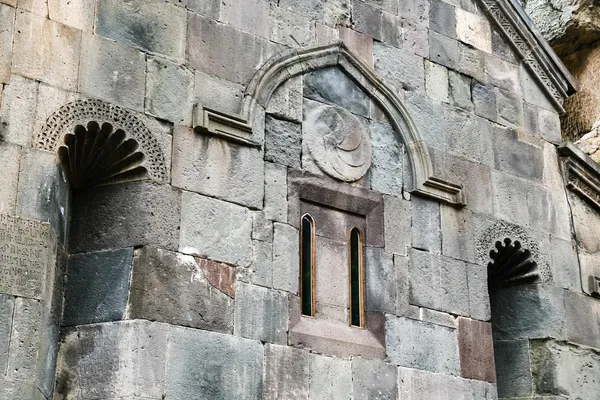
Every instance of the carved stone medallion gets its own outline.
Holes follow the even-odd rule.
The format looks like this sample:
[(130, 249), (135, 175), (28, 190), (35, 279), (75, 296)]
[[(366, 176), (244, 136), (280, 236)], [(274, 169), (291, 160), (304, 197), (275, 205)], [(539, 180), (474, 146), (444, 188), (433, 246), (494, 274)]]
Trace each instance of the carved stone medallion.
[(306, 141), (309, 152), (321, 170), (332, 177), (348, 182), (356, 181), (365, 175), (371, 165), (371, 146), (368, 128), (361, 119), (346, 110), (338, 107), (326, 105), (319, 105), (306, 110), (303, 125), (303, 136)]

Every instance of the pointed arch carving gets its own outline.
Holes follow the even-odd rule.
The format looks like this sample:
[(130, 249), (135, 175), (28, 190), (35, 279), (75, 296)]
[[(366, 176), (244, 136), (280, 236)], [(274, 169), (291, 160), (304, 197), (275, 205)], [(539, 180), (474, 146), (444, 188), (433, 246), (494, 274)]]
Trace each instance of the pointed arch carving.
[(343, 42), (339, 41), (332, 44), (290, 51), (270, 60), (258, 70), (246, 88), (240, 114), (231, 115), (205, 108), (197, 110), (195, 130), (200, 133), (217, 135), (240, 144), (261, 148), (264, 109), (276, 89), (288, 79), (316, 70), (331, 67), (337, 67), (344, 71), (386, 114), (395, 130), (407, 147), (408, 156), (411, 164), (413, 187), (408, 190), (455, 205), (462, 206), (466, 205), (462, 186), (434, 177), (432, 164), (427, 145), (421, 137), (408, 111), (393, 89), (388, 85), (368, 66), (348, 49)]
[(143, 153), (144, 159), (143, 164), (151, 178), (163, 181), (167, 181), (167, 170), (164, 155), (157, 140), (152, 133), (142, 121), (130, 112), (123, 108), (97, 99), (76, 100), (66, 104), (61, 107), (50, 116), (35, 141), (34, 147), (44, 150), (56, 152), (63, 143), (64, 137), (73, 133), (76, 126), (86, 127), (90, 122), (94, 122), (101, 126), (106, 123), (111, 125), (114, 129), (124, 131), (127, 137), (136, 141), (139, 146), (139, 152)]

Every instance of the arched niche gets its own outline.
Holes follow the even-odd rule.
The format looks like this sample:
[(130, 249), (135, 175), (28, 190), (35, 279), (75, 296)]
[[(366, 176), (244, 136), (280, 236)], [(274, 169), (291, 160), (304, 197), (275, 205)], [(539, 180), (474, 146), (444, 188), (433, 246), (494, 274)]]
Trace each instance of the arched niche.
[(341, 41), (326, 45), (289, 51), (268, 61), (254, 76), (245, 91), (240, 114), (232, 115), (205, 108), (196, 111), (196, 131), (205, 134), (212, 134), (240, 144), (261, 148), (264, 136), (264, 121), (265, 109), (275, 90), (289, 79), (320, 69), (335, 67), (339, 68), (359, 86), (385, 114), (407, 150), (407, 154), (410, 165), (412, 187), (406, 188), (410, 192), (414, 192), (458, 206), (465, 206), (465, 198), (461, 185), (443, 180), (435, 176), (428, 148), (418, 131), (408, 111), (393, 89), (368, 66), (354, 54)]

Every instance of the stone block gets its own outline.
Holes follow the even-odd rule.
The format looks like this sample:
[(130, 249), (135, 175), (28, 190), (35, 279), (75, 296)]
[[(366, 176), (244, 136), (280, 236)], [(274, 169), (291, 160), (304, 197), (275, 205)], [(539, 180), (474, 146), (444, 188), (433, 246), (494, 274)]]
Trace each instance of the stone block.
[(370, 99), (357, 84), (350, 79), (342, 70), (336, 67), (332, 67), (311, 72), (303, 76), (303, 96), (312, 100), (334, 105), (344, 108), (357, 115), (369, 117), (370, 103)]
[(250, 264), (252, 257), (252, 245), (251, 241), (252, 221), (251, 214), (246, 208), (230, 203), (188, 192), (183, 192), (181, 214), (182, 225), (180, 238), (179, 251), (183, 253), (196, 255), (244, 267)]
[(530, 70), (530, 69), (523, 64), (519, 68), (519, 72), (521, 84), (521, 92), (525, 101), (546, 110), (556, 110), (551, 96), (539, 81)]
[(564, 293), (566, 322), (565, 320), (568, 341), (571, 343), (592, 347), (596, 349), (600, 349), (600, 305), (598, 301), (582, 294), (576, 293), (566, 290)]
[(174, 153), (178, 156), (173, 159), (173, 185), (188, 190), (255, 208), (261, 208), (263, 204), (264, 188), (264, 164), (261, 151), (257, 149), (229, 142), (217, 137), (198, 133), (192, 129), (175, 125), (173, 137)]
[(539, 129), (538, 120), (539, 117), (538, 112), (539, 108), (537, 106), (524, 102), (523, 105), (524, 131), (528, 134), (535, 137), (540, 137), (540, 133)]
[[(316, 240), (315, 262), (316, 266), (315, 289), (316, 294), (317, 310), (327, 307), (329, 312), (323, 314), (330, 316), (344, 324), (349, 324), (348, 315), (348, 304), (350, 304), (350, 282), (348, 270), (348, 246), (347, 242), (341, 242), (327, 239), (319, 236)], [(377, 268), (374, 264), (372, 267)]]
[(16, 203), (19, 173), (19, 169), (21, 158), (21, 147), (8, 142), (0, 141), (0, 157), (3, 161), (3, 183), (0, 187), (0, 213), (11, 215), (14, 215)]
[(497, 107), (496, 94), (492, 86), (489, 86), (473, 80), (472, 88), (471, 91), (475, 114), (493, 121), (497, 120)]
[(441, 311), (450, 312), (454, 314), (469, 315), (469, 304), (467, 280), (467, 267), (465, 262), (448, 257), (440, 256), (434, 254), (413, 249), (410, 253), (409, 276), (410, 303), (416, 305)]
[(369, 66), (373, 67), (373, 39), (370, 37), (343, 26), (338, 26), (339, 37), (349, 49)]
[(518, 94), (498, 88), (496, 88), (496, 102), (498, 114), (498, 122), (505, 125), (513, 127), (523, 127), (523, 110), (522, 99)]
[(425, 60), (425, 83), (427, 94), (433, 99), (445, 102), (449, 102), (449, 87), (448, 70), (444, 67), (435, 63)]
[(38, 82), (12, 74), (9, 84), (4, 87), (1, 106), (0, 129), (0, 135), (3, 141), (17, 144), (26, 147), (30, 147), (32, 140), (32, 134), (35, 117), (38, 89)]
[(187, 15), (185, 10), (172, 4), (156, 0), (149, 2), (141, 0), (135, 0), (124, 3), (118, 0), (97, 0), (96, 34), (106, 37), (151, 53), (160, 54), (179, 61), (184, 61), (185, 55), (185, 42)]
[(179, 235), (181, 192), (169, 186), (147, 181), (140, 181), (130, 183), (94, 188), (79, 192), (73, 192), (69, 246), (72, 252), (82, 252), (129, 247), (152, 244), (167, 249), (176, 249)]
[(409, 19), (402, 19), (401, 31), (401, 47), (403, 47), (417, 55), (425, 58), (429, 58), (429, 38), (428, 29), (420, 24)]
[(232, 298), (235, 276), (234, 267), (203, 259), (197, 261), (192, 257), (147, 246), (136, 250), (133, 262), (133, 272), (131, 280), (131, 292), (129, 298), (128, 317), (132, 319), (143, 319), (190, 327), (227, 333), (232, 333), (234, 303)]
[(48, 14), (50, 19), (59, 23), (87, 32), (91, 31), (94, 25), (95, 2), (88, 2), (84, 1), (80, 2), (69, 2), (62, 0), (48, 0)]
[(475, 253), (472, 222), (473, 224), (472, 212), (462, 209), (457, 209), (453, 207), (442, 204), (440, 206), (442, 241), (442, 254), (461, 260), (469, 262), (475, 262)]
[[(2, 371), (6, 371), (8, 366), (10, 341), (14, 312), (15, 298), (12, 296), (2, 294), (0, 297), (0, 367)], [(4, 372), (1, 376), (4, 377)]]
[(460, 317), (458, 319), (458, 340), (461, 370), (461, 376), (468, 379), (472, 379), (490, 382), (496, 382), (493, 347), (492, 330), (492, 324)]
[(473, 111), (473, 104), (471, 96), (471, 78), (465, 75), (463, 75), (454, 71), (449, 71), (449, 99), (451, 104), (468, 111)]
[(394, 266), (396, 273), (395, 279), (396, 285), (396, 315), (415, 319), (419, 319), (419, 308), (410, 304), (409, 291), (409, 257), (405, 256), (394, 255)]
[(129, 321), (93, 325), (81, 326), (65, 332), (60, 351), (55, 395), (59, 399), (66, 399), (74, 396), (84, 398), (146, 398), (160, 399), (164, 392), (165, 376), (165, 350), (167, 346), (167, 330), (165, 325), (144, 321)]
[(429, 28), (433, 31), (451, 38), (457, 38), (457, 29), (462, 27), (457, 27), (457, 16), (461, 16), (454, 6), (443, 1), (439, 0), (431, 0), (429, 10)]
[(429, 36), (430, 60), (451, 69), (458, 69), (460, 57), (459, 46), (456, 40), (440, 34), (430, 29)]
[(543, 138), (555, 144), (560, 143), (562, 139), (561, 135), (560, 120), (559, 115), (555, 112), (546, 110), (541, 108), (539, 109), (538, 120), (539, 131), (542, 137)]
[[(248, 276), (246, 280), (254, 284), (269, 287), (273, 287), (273, 280), (272, 243), (256, 240), (252, 242), (254, 246), (253, 251), (253, 260), (248, 271), (247, 272)], [(272, 224), (271, 226), (271, 234), (272, 232)]]
[(68, 90), (75, 90), (77, 86), (77, 75), (78, 71), (81, 41), (81, 32), (68, 26), (57, 23), (40, 16), (19, 11), (17, 14), (15, 23), (19, 28), (14, 35), (12, 71), (26, 77), (37, 80)]
[(408, 91), (420, 91), (424, 90), (425, 85), (423, 58), (405, 50), (389, 46), (379, 42), (374, 42), (374, 61), (375, 71), (390, 84), (394, 86), (397, 90)]
[(519, 76), (519, 70), (517, 64), (506, 61), (495, 55), (489, 54), (485, 54), (485, 68), (487, 83), (502, 89), (515, 93), (520, 93), (521, 90)]
[(35, 120), (33, 128), (33, 136), (34, 140), (39, 137), (39, 135), (44, 128), (49, 117), (63, 105), (80, 99), (79, 93), (65, 91), (48, 85), (44, 83), (39, 83), (37, 97), (35, 112)]
[(0, 28), (0, 84), (5, 83), (9, 83), (11, 70), (12, 57), (13, 32), (15, 17), (15, 9), (11, 7), (3, 5), (0, 5), (0, 24), (3, 28)]
[(110, 102), (138, 111), (143, 112), (144, 108), (146, 77), (146, 61), (144, 53), (125, 45), (108, 40), (96, 35), (84, 35), (82, 42), (79, 83), (79, 89), (82, 94)]
[(273, 288), (284, 290), (296, 294), (299, 289), (299, 235), (298, 230), (288, 225), (279, 223), (274, 223), (273, 254)]
[(430, 3), (428, 0), (409, 0), (405, 1), (399, 2), (398, 7), (398, 14), (402, 17), (413, 21), (422, 26), (427, 25), (429, 21), (429, 17)]
[(252, 214), (252, 239), (258, 241), (262, 241), (272, 243), (273, 237), (273, 221), (269, 219), (265, 211), (254, 211)]
[(416, 369), (400, 367), (398, 370), (398, 388), (399, 398), (403, 400), (432, 400), (430, 399), (443, 400), (457, 399), (466, 400), (479, 400), (488, 399), (489, 397), (481, 397), (476, 395), (476, 391), (473, 385), (473, 381), (452, 376), (424, 371)]
[(12, 330), (8, 352), (8, 366), (6, 370), (6, 376), (9, 380), (22, 381), (35, 381), (37, 377), (36, 374), (36, 368), (39, 362), (38, 351), (40, 344), (43, 324), (42, 315), (42, 304), (38, 300), (26, 298), (18, 297), (14, 299), (14, 311), (12, 323)]
[(271, 7), (270, 12), (270, 21), (268, 34), (268, 38), (273, 42), (281, 44), (290, 47), (300, 46), (302, 47), (310, 45), (313, 39), (311, 33), (312, 21), (300, 15), (280, 7)]
[(309, 358), (310, 380), (309, 385), (310, 399), (318, 400), (337, 399), (352, 399), (352, 374), (351, 361), (314, 354), (310, 354)]
[(492, 171), (492, 179), (494, 210), (494, 215), (501, 219), (507, 220), (511, 222), (522, 224), (530, 220), (528, 209), (523, 205), (527, 204), (527, 193), (531, 182), (496, 171)]
[(565, 308), (563, 298), (563, 289), (554, 286), (540, 285), (524, 285), (497, 289), (490, 294), (492, 307), (492, 319), (494, 323), (494, 336), (496, 340), (509, 340), (541, 338), (550, 337), (560, 339), (566, 338), (565, 315)]
[(190, 66), (205, 73), (219, 77), (238, 84), (247, 84), (257, 69), (261, 67), (264, 62), (270, 58), (273, 53), (268, 40), (240, 31), (233, 27), (220, 24), (215, 21), (190, 12), (188, 20), (187, 42), (188, 46), (187, 51)]
[(124, 319), (128, 301), (133, 253), (133, 248), (74, 255), (68, 260), (65, 290), (64, 307), (62, 322), (63, 326), (79, 325), (113, 321)]
[(244, 86), (230, 82), (199, 71), (195, 71), (195, 100), (199, 108), (205, 108), (233, 114), (239, 113), (243, 97)]
[(401, 317), (388, 317), (386, 323), (386, 352), (391, 362), (401, 366), (459, 376), (460, 370), (457, 335), (454, 329)]
[(384, 227), (385, 251), (389, 253), (394, 253), (402, 255), (406, 255), (409, 247), (411, 247), (411, 239), (410, 228), (412, 223), (411, 210), (411, 203), (399, 197), (389, 196), (384, 196)]
[(571, 242), (557, 238), (551, 235), (550, 238), (550, 271), (551, 269), (554, 284), (565, 289), (575, 292), (581, 292), (582, 288), (580, 274), (579, 259), (578, 259), (575, 246)]
[(450, 314), (426, 308), (419, 308), (415, 306), (412, 307), (418, 308), (419, 320), (425, 322), (447, 327), (454, 329), (456, 328), (456, 320), (454, 316)]
[(17, 6), (17, 0), (0, 0), (1, 5), (2, 4), (5, 4), (11, 7), (16, 8)]
[(450, 147), (451, 151), (464, 157), (475, 161), (481, 164), (492, 165), (493, 161), (493, 155), (492, 151), (493, 141), (493, 136), (491, 127), (489, 121), (458, 109), (450, 106), (444, 105), (444, 117), (446, 125), (444, 134), (449, 135)]
[(267, 115), (265, 123), (265, 160), (296, 168), (300, 168), (300, 163), (302, 151), (302, 125), (292, 122), (277, 119), (271, 116)]
[(185, 8), (203, 16), (205, 16), (216, 20), (219, 18), (220, 0), (169, 0), (175, 3), (180, 5), (184, 3)]
[(300, 123), (302, 122), (303, 108), (303, 76), (297, 76), (287, 80), (275, 90), (270, 99), (266, 111), (267, 113), (272, 115), (277, 118)]
[(587, 252), (591, 254), (600, 252), (600, 241), (597, 227), (600, 222), (600, 215), (596, 212), (582, 199), (577, 195), (569, 193), (569, 200), (572, 210), (576, 240), (578, 245)]
[(236, 293), (234, 331), (235, 335), (270, 343), (283, 344), (287, 343), (288, 306), (287, 295), (274, 290), (239, 282), (236, 287)]
[(436, 201), (416, 196), (412, 196), (411, 201), (412, 227), (412, 246), (418, 249), (430, 251), (439, 254), (441, 250), (441, 235), (440, 212), (440, 204)]
[(538, 182), (542, 181), (543, 175), (544, 160), (543, 149), (519, 140), (518, 132), (514, 130), (495, 125), (494, 128), (494, 154), (495, 168), (522, 178)]
[(466, 11), (460, 8), (456, 8), (456, 12), (455, 16), (456, 20), (456, 35), (457, 39), (465, 43), (488, 53), (492, 53), (492, 36), (490, 23), (487, 17)]
[(371, 188), (372, 190), (389, 195), (401, 197), (403, 192), (403, 186), (404, 164), (408, 162), (405, 157), (405, 149), (403, 144), (399, 142), (397, 133), (390, 124), (372, 120), (370, 124), (371, 144), (372, 151), (370, 172)]
[(262, 398), (266, 400), (277, 400), (283, 398), (293, 400), (309, 399), (309, 379), (310, 373), (309, 352), (305, 350), (297, 349), (290, 347), (267, 344), (265, 347), (265, 379)]
[(379, 248), (365, 247), (365, 283), (366, 311), (376, 311), (394, 314), (396, 309), (396, 294), (395, 269), (392, 255), (385, 252)]
[(270, 12), (269, 2), (262, 0), (223, 0), (220, 6), (220, 14), (219, 21), (223, 22), (240, 30), (262, 38), (269, 39), (269, 16)]
[(469, 315), (473, 318), (478, 320), (487, 321), (491, 320), (490, 296), (488, 290), (488, 278), (487, 265), (475, 264), (467, 263), (467, 274), (469, 297)]
[(481, 82), (485, 82), (487, 79), (485, 72), (485, 60), (484, 53), (479, 50), (458, 42), (459, 62), (457, 69), (462, 73), (472, 77)]
[(47, 0), (18, 0), (18, 8), (23, 11), (24, 11), (46, 18), (48, 17), (48, 11)]
[(378, 399), (383, 400), (392, 400), (397, 398), (397, 367), (379, 360), (369, 360), (361, 358), (353, 358), (352, 363), (352, 379), (353, 399), (358, 400)]
[(264, 211), (267, 218), (274, 221), (283, 222), (287, 222), (288, 207), (287, 206), (287, 168), (283, 165), (266, 162), (265, 165), (265, 188)]
[(194, 97), (194, 76), (192, 72), (183, 66), (168, 62), (158, 58), (149, 57), (147, 65), (146, 96), (145, 108), (147, 113), (162, 119), (165, 119), (181, 125), (190, 126), (192, 119), (192, 109)]
[(393, 14), (371, 4), (360, 1), (352, 1), (352, 28), (377, 40), (394, 46), (398, 46), (399, 26), (399, 19)]

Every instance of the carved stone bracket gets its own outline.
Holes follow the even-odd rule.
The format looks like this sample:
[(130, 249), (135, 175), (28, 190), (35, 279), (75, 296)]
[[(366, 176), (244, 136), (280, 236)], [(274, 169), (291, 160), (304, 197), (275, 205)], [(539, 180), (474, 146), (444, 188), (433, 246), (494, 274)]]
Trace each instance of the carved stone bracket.
[(204, 108), (197, 110), (195, 118), (195, 132), (214, 135), (244, 145), (255, 147), (261, 147), (262, 136), (259, 131), (263, 129), (261, 117), (274, 91), (288, 79), (316, 70), (329, 67), (338, 67), (348, 75), (382, 110), (388, 117), (392, 126), (408, 149), (408, 157), (411, 165), (413, 187), (407, 189), (456, 206), (465, 206), (465, 197), (461, 185), (443, 180), (433, 176), (433, 170), (429, 152), (406, 108), (396, 94), (395, 90), (389, 86), (367, 65), (355, 55), (340, 41), (331, 44), (309, 48), (292, 50), (267, 62), (255, 75), (246, 89), (240, 114), (235, 115), (227, 114)]
[(525, 63), (549, 94), (558, 110), (563, 111), (562, 102), (569, 95), (579, 89), (576, 82), (547, 42), (535, 27), (517, 0), (478, 0), (483, 10), (498, 27)]
[(562, 161), (564, 178), (568, 188), (579, 196), (599, 212), (600, 212), (600, 166), (596, 163), (580, 149), (570, 142), (563, 142), (558, 149)]

